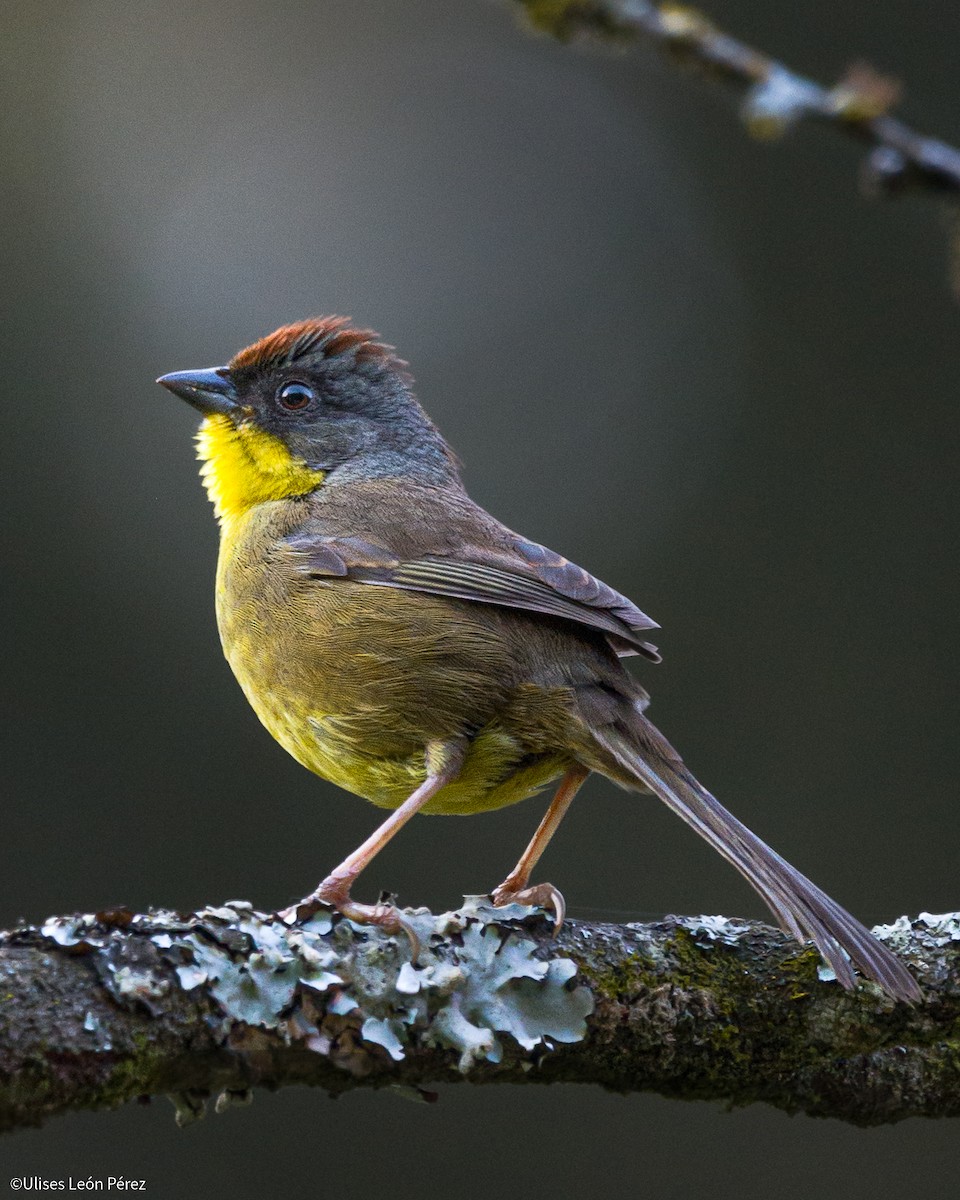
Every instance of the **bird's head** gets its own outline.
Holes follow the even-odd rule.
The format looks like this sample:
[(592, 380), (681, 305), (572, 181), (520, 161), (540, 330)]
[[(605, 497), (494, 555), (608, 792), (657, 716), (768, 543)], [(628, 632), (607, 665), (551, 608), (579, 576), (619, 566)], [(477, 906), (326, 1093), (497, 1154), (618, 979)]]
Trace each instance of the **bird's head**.
[(411, 477), (439, 485), (457, 479), (456, 459), (413, 395), (406, 365), (370, 331), (352, 328), (344, 317), (307, 319), (281, 328), (238, 353), (225, 367), (168, 373), (157, 381), (200, 411), (205, 416), (197, 439), (205, 486), (220, 518), (236, 516), (261, 503), (305, 495), (326, 483), (393, 476)]

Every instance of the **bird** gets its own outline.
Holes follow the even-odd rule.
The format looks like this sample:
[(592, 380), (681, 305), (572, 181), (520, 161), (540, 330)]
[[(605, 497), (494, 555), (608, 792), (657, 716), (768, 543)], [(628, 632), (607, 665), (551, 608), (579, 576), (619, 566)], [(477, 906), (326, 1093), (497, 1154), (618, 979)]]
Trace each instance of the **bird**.
[(327, 905), (354, 922), (398, 933), (407, 923), (391, 902), (361, 903), (352, 894), (356, 880), (384, 845), (417, 813), (471, 814), (511, 805), (555, 784), (548, 810), (515, 867), (490, 894), (494, 905), (521, 903), (546, 909), (559, 930), (566, 912), (562, 893), (550, 882), (531, 883), (536, 865), (585, 779), (596, 772), (632, 792), (654, 794), (743, 875), (791, 938), (812, 942), (841, 985), (855, 988), (857, 970), (896, 1000), (917, 1002), (922, 992), (904, 964), (855, 918), (761, 840), (701, 785), (646, 713), (650, 697), (622, 661), (630, 656), (660, 661), (648, 635), (659, 626), (629, 599), (564, 557), (506, 527), (470, 498), (463, 484), (459, 461), (419, 402), (407, 364), (375, 332), (330, 315), (289, 323), (237, 353), (224, 367), (168, 373), (156, 381), (202, 414), (197, 446), (203, 482), (220, 525), (215, 611), (224, 653), (250, 705), (266, 729), (303, 767), (390, 812), (371, 835), (283, 918), (292, 923)]

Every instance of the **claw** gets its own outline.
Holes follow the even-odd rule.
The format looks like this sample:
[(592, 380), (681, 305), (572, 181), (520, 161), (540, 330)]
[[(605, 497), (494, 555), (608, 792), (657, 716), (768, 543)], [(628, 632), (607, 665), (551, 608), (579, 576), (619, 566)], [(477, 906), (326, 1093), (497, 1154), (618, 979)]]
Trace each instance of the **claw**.
[(334, 878), (323, 882), (314, 894), (276, 914), (284, 923), (289, 925), (308, 920), (322, 907), (331, 907), (348, 919), (358, 924), (378, 927), (389, 933), (404, 932), (410, 940), (413, 964), (417, 962), (422, 947), (420, 940), (412, 924), (404, 917), (396, 906), (382, 899), (373, 905), (364, 904), (353, 900), (349, 894), (349, 883)]
[(491, 898), (494, 905), (499, 907), (512, 903), (535, 906), (552, 912), (554, 916), (554, 936), (560, 932), (565, 918), (566, 906), (563, 895), (555, 885), (547, 883), (517, 888), (509, 878), (492, 892)]
[(411, 946), (411, 963), (414, 967), (418, 965), (422, 948), (422, 944), (418, 935), (412, 924), (400, 914), (398, 910), (394, 908), (399, 926), (406, 934)]

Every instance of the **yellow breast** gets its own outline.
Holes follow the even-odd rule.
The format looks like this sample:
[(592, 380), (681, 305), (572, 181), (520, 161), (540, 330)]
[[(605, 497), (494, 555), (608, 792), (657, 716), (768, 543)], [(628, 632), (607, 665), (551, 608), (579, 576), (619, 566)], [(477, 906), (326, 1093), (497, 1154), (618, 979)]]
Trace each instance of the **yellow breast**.
[[(421, 749), (407, 756), (383, 756), (369, 752), (340, 730), (338, 718), (288, 709), (281, 711), (262, 698), (252, 705), (265, 726), (294, 758), (315, 774), (383, 808), (398, 808), (426, 778), (425, 755)], [(565, 755), (525, 756), (523, 746), (495, 721), (479, 731), (470, 744), (458, 778), (446, 786), (421, 810), (427, 814), (470, 814), (509, 806), (529, 797), (563, 774), (570, 764)]]
[[(322, 485), (324, 473), (293, 457), (279, 439), (254, 427), (217, 414), (205, 419), (197, 438), (203, 480), (222, 527), (217, 583), (217, 614), (226, 656), (254, 711), (275, 739), (297, 760), (314, 773), (382, 807), (397, 808), (425, 778), (424, 746), (410, 738), (403, 753), (380, 744), (389, 716), (362, 702), (358, 712), (325, 710), (346, 698), (336, 676), (337, 654), (320, 654), (328, 669), (308, 670), (308, 643), (316, 659), (319, 641), (332, 647), (332, 639), (344, 637), (343, 626), (326, 628), (321, 605), (304, 612), (278, 598), (276, 587), (264, 588), (263, 536), (276, 502), (304, 495)], [(423, 811), (438, 813), (467, 813), (507, 806), (533, 794), (567, 769), (565, 755), (535, 755), (495, 719), (480, 730), (472, 741), (459, 778), (442, 790)], [(401, 600), (396, 592), (382, 601)]]
[(197, 437), (197, 454), (202, 463), (201, 476), (218, 518), (225, 522), (237, 518), (257, 504), (308, 494), (323, 483), (324, 473), (295, 458), (280, 439), (246, 422), (235, 423), (230, 417), (217, 414), (205, 418)]

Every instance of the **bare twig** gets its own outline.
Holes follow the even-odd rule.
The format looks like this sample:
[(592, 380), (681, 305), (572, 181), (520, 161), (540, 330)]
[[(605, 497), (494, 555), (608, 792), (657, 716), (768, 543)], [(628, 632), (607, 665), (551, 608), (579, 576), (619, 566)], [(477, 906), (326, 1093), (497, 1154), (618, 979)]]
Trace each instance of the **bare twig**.
[(165, 1092), (175, 1100), (180, 1122), (202, 1114), (208, 1096), (217, 1095), (217, 1109), (247, 1099), (253, 1086), (316, 1085), (335, 1093), (359, 1086), (393, 1087), (420, 1099), (434, 1082), (593, 1082), (612, 1089), (771, 1105), (866, 1125), (895, 1121), (910, 1115), (960, 1115), (960, 916), (907, 918), (879, 932), (907, 962), (925, 989), (926, 1002), (916, 1007), (893, 1003), (871, 984), (851, 994), (823, 978), (816, 955), (766, 926), (721, 918), (667, 919), (654, 925), (569, 924), (555, 940), (541, 914), (516, 906), (495, 910), (474, 899), (456, 914), (409, 914), (423, 948), (414, 965), (409, 940), (358, 927), (323, 910), (304, 926), (291, 927), (240, 902), (182, 917), (164, 911), (137, 917), (125, 910), (48, 921), (0, 936), (0, 1129), (29, 1125), (66, 1110), (109, 1107)]
[(687, 6), (639, 0), (517, 0), (534, 26), (565, 41), (579, 34), (605, 38), (644, 37), (660, 47), (679, 63), (700, 67), (714, 77), (746, 88), (743, 111), (748, 128), (758, 137), (777, 137), (803, 118), (812, 118), (868, 145), (870, 149), (861, 175), (867, 194), (889, 193), (908, 187), (926, 188), (954, 199), (960, 197), (960, 150), (940, 140), (922, 134), (886, 112), (899, 96), (899, 86), (862, 64), (853, 65), (844, 79), (832, 87), (823, 86), (715, 27), (707, 17)]

